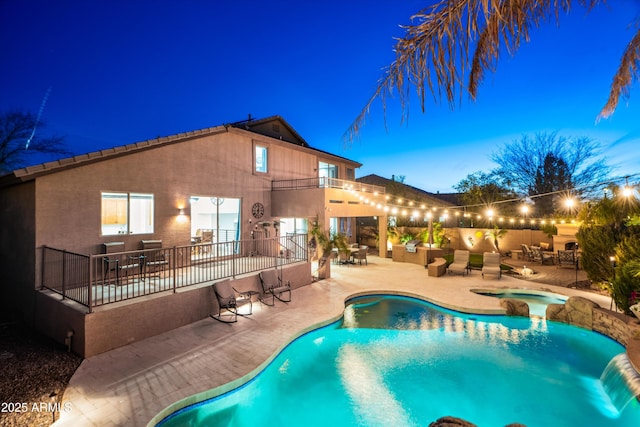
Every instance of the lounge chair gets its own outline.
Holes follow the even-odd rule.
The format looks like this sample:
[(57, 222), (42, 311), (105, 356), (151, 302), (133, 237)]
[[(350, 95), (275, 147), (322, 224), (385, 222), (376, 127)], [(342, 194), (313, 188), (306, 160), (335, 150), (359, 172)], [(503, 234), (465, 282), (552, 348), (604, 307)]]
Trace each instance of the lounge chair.
[[(276, 269), (268, 269), (260, 272), (259, 275), (263, 292), (261, 299), (262, 302), (268, 305), (274, 305), (276, 298), (283, 302), (291, 302), (291, 291), (290, 282), (282, 283), (282, 279), (278, 275)], [(270, 296), (271, 296), (271, 302), (270, 304), (264, 300)], [(288, 298), (283, 298), (283, 294), (285, 294), (288, 293)]]
[(500, 254), (498, 253), (485, 252), (483, 255), (483, 259), (482, 276), (484, 280), (485, 274), (490, 274), (497, 275), (499, 280), (501, 277), (501, 271), (500, 264), (501, 266), (500, 258)]
[[(226, 279), (213, 285), (214, 292), (218, 303), (218, 315), (211, 314), (210, 316), (216, 320), (226, 323), (232, 323), (237, 322), (237, 315), (252, 315), (252, 306), (251, 293), (245, 293), (239, 292), (231, 286), (230, 280)], [(249, 312), (244, 314), (238, 312), (239, 307), (249, 304)], [(226, 310), (229, 314), (224, 315), (227, 317), (233, 317), (233, 320), (223, 320), (222, 310)]]
[(454, 250), (454, 259), (452, 263), (448, 266), (448, 270), (449, 274), (461, 272), (463, 276), (470, 273), (470, 268), (469, 264), (470, 252), (467, 250)]

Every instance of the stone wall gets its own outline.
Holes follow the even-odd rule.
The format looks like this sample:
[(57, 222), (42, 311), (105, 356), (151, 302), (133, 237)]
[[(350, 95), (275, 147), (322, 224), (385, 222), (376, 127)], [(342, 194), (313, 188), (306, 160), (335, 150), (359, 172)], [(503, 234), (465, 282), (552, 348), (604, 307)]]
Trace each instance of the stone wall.
[(563, 322), (595, 331), (610, 337), (626, 347), (627, 356), (638, 373), (640, 373), (640, 322), (636, 319), (626, 315), (601, 308), (593, 302), (581, 297), (570, 297), (565, 304), (551, 304), (547, 307), (546, 316), (548, 320)]

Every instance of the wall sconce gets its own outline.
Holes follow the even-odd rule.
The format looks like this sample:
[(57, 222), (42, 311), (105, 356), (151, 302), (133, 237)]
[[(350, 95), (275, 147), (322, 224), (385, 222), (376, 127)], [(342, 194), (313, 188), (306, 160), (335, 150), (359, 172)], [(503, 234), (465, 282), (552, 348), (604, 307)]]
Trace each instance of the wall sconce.
[(186, 210), (182, 207), (180, 208), (178, 208), (177, 216), (176, 221), (177, 219), (177, 223), (182, 224), (186, 223), (188, 219), (187, 218), (185, 211)]

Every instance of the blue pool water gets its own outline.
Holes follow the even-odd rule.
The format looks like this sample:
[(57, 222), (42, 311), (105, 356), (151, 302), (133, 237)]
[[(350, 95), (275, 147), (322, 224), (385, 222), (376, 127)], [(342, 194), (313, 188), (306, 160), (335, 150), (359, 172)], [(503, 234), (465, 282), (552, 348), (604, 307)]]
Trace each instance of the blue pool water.
[(486, 292), (478, 290), (474, 292), (480, 294), (500, 298), (507, 298), (519, 300), (528, 303), (530, 315), (534, 315), (542, 317), (546, 317), (546, 309), (549, 304), (564, 304), (569, 297), (549, 292), (527, 293), (526, 290), (519, 290), (515, 289), (513, 290), (487, 291)]
[(242, 387), (220, 396), (185, 408), (171, 415), (161, 422), (161, 426), (328, 426), (424, 426), (441, 417), (449, 415), (463, 418), (480, 426), (500, 426), (517, 422), (529, 426), (625, 426), (640, 425), (640, 403), (632, 397), (623, 408), (617, 408), (605, 390), (600, 377), (611, 359), (625, 351), (623, 347), (607, 337), (582, 329), (538, 318), (468, 315), (446, 310), (424, 302), (404, 297), (370, 296), (352, 300), (345, 310), (344, 320), (305, 334), (286, 347), (263, 372)]

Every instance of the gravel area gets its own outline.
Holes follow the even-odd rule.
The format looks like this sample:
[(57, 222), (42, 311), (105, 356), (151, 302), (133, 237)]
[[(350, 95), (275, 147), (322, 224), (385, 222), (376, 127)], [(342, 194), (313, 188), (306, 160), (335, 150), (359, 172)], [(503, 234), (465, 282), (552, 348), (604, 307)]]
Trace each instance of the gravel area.
[(67, 351), (65, 347), (41, 335), (31, 331), (17, 322), (0, 322), (0, 405), (0, 427), (50, 426), (64, 408), (61, 403), (63, 393), (71, 377), (82, 361), (80, 357)]

